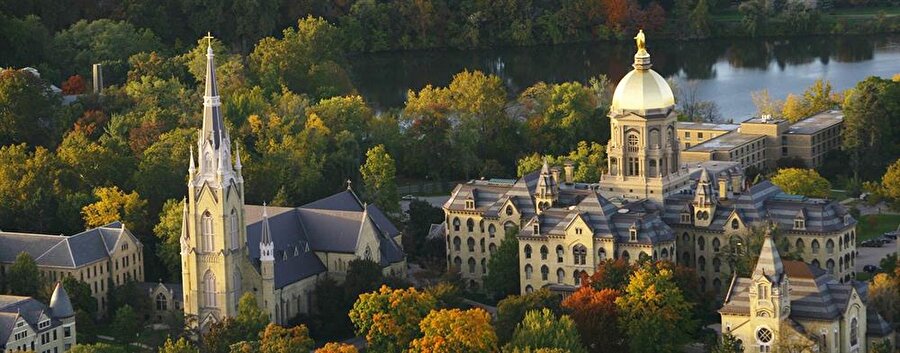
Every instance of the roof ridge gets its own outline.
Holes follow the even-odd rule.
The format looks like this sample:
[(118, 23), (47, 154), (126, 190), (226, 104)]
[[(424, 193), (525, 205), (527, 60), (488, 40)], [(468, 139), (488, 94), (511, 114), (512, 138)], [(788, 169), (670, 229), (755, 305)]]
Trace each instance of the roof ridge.
[[(46, 250), (45, 252), (38, 256), (33, 259), (36, 261), (38, 261), (50, 252), (61, 244), (65, 243), (64, 242), (68, 244), (68, 238), (63, 236), (61, 240), (54, 245)], [(70, 249), (69, 248), (70, 258), (71, 256), (71, 247), (69, 247)], [(74, 263), (74, 258), (73, 260), (73, 265)]]

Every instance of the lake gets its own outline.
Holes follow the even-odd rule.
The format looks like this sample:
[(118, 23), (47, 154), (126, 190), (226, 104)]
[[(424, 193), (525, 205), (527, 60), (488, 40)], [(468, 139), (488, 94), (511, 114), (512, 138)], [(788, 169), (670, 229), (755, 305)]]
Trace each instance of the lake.
[[(688, 41), (655, 41), (650, 36), (647, 47), (652, 57), (653, 69), (665, 77), (674, 79), (682, 89), (691, 88), (701, 100), (716, 102), (724, 119), (743, 120), (756, 112), (750, 96), (751, 91), (768, 89), (772, 97), (782, 99), (789, 93), (800, 93), (816, 79), (822, 78), (830, 81), (836, 90), (844, 90), (868, 76), (875, 75), (888, 78), (900, 72), (900, 35), (836, 36)], [(490, 49), (466, 51), (413, 51), (366, 54), (351, 58), (351, 74), (360, 93), (379, 110), (403, 106), (408, 89), (418, 90), (429, 84), (446, 87), (454, 74), (465, 69), (479, 70), (499, 76), (513, 95), (539, 81), (552, 82), (578, 81), (587, 82), (590, 77), (605, 73), (615, 83), (630, 70), (635, 50), (633, 41), (618, 43), (598, 43)]]

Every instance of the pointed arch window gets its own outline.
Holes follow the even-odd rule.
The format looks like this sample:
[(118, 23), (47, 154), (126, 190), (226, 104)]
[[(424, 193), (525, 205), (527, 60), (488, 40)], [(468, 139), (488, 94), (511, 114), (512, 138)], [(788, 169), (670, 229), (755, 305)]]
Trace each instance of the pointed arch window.
[(168, 309), (168, 301), (163, 293), (158, 293), (156, 297), (156, 310), (159, 311), (167, 311)]
[(202, 242), (201, 247), (204, 252), (209, 252), (213, 251), (213, 220), (211, 214), (207, 211), (202, 215), (201, 220), (201, 240)]
[(237, 211), (233, 208), (229, 217), (229, 230), (231, 245), (231, 249), (235, 249), (239, 248), (240, 243), (239, 236), (239, 229)]
[(851, 321), (850, 328), (850, 346), (855, 348), (858, 344), (858, 332), (859, 334), (858, 322), (857, 318), (854, 317)]
[(560, 267), (557, 271), (557, 283), (559, 284), (563, 284), (565, 279), (565, 271), (561, 268)]
[(214, 307), (217, 305), (216, 294), (216, 279), (214, 273), (208, 269), (204, 277), (203, 286), (203, 291), (204, 307)]
[(586, 258), (587, 250), (584, 246), (579, 244), (574, 247), (573, 250), (574, 264), (577, 265), (585, 265), (586, 263)]

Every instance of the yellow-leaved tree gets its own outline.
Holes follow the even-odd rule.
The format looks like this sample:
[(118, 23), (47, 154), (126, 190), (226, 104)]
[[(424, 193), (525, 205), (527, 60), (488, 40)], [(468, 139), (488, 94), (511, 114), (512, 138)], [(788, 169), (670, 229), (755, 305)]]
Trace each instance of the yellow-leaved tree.
[(378, 291), (361, 294), (349, 312), (349, 316), (356, 329), (356, 334), (365, 337), (369, 348), (373, 352), (396, 353), (404, 352), (408, 347), (410, 342), (421, 335), (419, 323), (436, 305), (436, 299), (428, 293), (419, 291), (414, 288), (404, 289), (392, 289), (383, 285)]
[(812, 169), (789, 168), (779, 169), (771, 179), (772, 183), (778, 186), (786, 193), (819, 198), (825, 198), (829, 197), (831, 185), (829, 181), (823, 177), (816, 171)]
[(86, 228), (92, 228), (108, 224), (113, 222), (120, 221), (129, 229), (137, 229), (142, 226), (145, 219), (145, 210), (147, 203), (145, 200), (141, 199), (137, 192), (126, 193), (115, 186), (110, 187), (98, 187), (93, 190), (93, 194), (97, 201), (82, 208), (82, 214)]
[(476, 308), (464, 311), (457, 309), (445, 309), (437, 311), (431, 311), (419, 324), (423, 336), (412, 341), (408, 352), (413, 353), (482, 353), (497, 352), (498, 348), (497, 336), (490, 322), (490, 315), (482, 309)]
[(331, 342), (320, 348), (315, 351), (315, 353), (358, 353), (358, 350), (352, 345), (344, 343)]

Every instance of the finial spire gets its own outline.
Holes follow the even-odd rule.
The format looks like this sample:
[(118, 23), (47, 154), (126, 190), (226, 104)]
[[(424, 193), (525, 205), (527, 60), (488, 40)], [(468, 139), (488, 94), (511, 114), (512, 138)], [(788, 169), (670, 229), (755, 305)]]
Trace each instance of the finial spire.
[(235, 168), (239, 171), (242, 167), (240, 156), (240, 146), (239, 144), (235, 144)]
[(195, 166), (195, 162), (193, 152), (193, 148), (194, 147), (190, 146), (190, 153), (189, 151), (190, 156), (189, 169), (189, 174), (191, 175), (192, 179), (196, 169)]
[(348, 178), (346, 181), (347, 186), (347, 190), (352, 190), (352, 180)]

